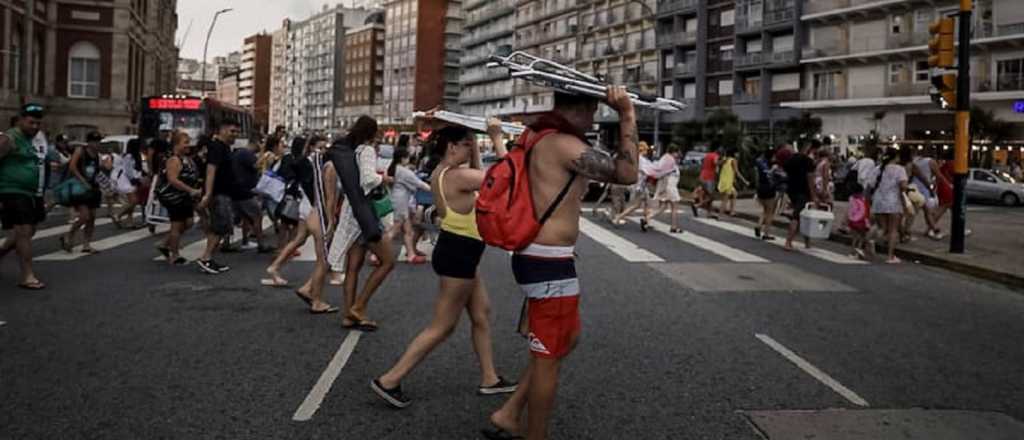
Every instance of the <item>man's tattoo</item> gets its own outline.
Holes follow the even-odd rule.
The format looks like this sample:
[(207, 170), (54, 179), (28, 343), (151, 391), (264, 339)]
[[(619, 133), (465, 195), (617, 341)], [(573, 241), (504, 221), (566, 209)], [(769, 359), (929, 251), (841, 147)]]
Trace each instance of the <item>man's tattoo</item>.
[(616, 181), (616, 172), (615, 159), (606, 153), (595, 148), (586, 148), (577, 159), (572, 161), (573, 170), (584, 177), (601, 182), (612, 182)]

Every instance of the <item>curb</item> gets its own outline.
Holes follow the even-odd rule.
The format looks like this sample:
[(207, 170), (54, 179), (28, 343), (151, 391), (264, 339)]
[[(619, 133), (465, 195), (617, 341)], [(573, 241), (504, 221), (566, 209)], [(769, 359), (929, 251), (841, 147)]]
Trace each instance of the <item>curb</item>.
[[(944, 259), (931, 254), (908, 250), (897, 247), (896, 253), (901, 259), (914, 261), (929, 266), (941, 268), (972, 277), (998, 283), (1017, 289), (1024, 290), (1024, 276), (1002, 272), (973, 265)], [(830, 236), (829, 241), (847, 245), (851, 244), (850, 236), (834, 233)], [(759, 215), (736, 211), (735, 217), (754, 222), (760, 221)], [(788, 228), (788, 222), (784, 223), (777, 220), (773, 223), (777, 227)]]

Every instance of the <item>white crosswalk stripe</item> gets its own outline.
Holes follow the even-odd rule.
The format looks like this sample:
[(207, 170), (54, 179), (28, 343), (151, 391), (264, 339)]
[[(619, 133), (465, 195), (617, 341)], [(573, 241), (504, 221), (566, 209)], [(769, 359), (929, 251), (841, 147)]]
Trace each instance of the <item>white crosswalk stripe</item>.
[(581, 216), (579, 224), (580, 231), (584, 234), (623, 258), (627, 261), (635, 263), (658, 263), (666, 261), (654, 253), (644, 249), (629, 241), (624, 239), (586, 219)]
[[(701, 236), (690, 231), (687, 231), (681, 234), (668, 234), (669, 237), (684, 243), (715, 254), (734, 262), (745, 263), (767, 263), (770, 261), (763, 258)], [(670, 226), (659, 221), (655, 220), (651, 220), (649, 224), (660, 230), (668, 231)]]
[[(154, 236), (146, 229), (139, 229), (112, 236), (97, 241), (93, 241), (92, 247), (98, 251), (105, 251)], [(79, 252), (80, 246), (76, 246), (73, 252), (66, 252), (62, 250), (36, 258), (35, 261), (73, 261), (91, 255)], [(169, 227), (161, 225), (156, 228), (156, 234), (161, 234), (167, 231)]]
[[(836, 264), (847, 265), (862, 265), (867, 263), (863, 261), (854, 259), (834, 252), (819, 248), (805, 249), (799, 246), (795, 247), (797, 252)], [(739, 225), (727, 222), (701, 218), (697, 218), (693, 220), (702, 224), (748, 237), (754, 238), (752, 229)], [(764, 242), (775, 246), (784, 247), (784, 240), (778, 239), (774, 241)]]

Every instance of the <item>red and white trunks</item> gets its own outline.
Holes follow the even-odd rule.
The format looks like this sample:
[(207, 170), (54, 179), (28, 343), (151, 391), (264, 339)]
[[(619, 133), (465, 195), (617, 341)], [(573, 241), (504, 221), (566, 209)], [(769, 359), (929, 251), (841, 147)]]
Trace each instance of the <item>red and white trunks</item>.
[(512, 259), (512, 269), (517, 282), (528, 299), (529, 344), (531, 353), (537, 357), (557, 359), (563, 358), (571, 351), (574, 341), (580, 332), (579, 302), (580, 288), (575, 268), (574, 251), (573, 247), (559, 247), (539, 245), (531, 245), (525, 249), (516, 253)]

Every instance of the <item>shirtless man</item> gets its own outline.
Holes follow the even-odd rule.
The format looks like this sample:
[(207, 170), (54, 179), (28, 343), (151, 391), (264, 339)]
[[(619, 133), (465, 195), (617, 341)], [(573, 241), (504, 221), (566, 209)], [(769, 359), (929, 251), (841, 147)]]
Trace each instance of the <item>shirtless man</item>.
[(528, 298), (530, 361), (520, 380), (520, 386), (505, 404), (490, 416), (491, 427), (481, 432), (489, 439), (523, 439), (520, 421), (524, 409), (528, 407), (525, 439), (542, 440), (547, 438), (548, 421), (553, 411), (561, 361), (574, 349), (580, 330), (578, 305), (580, 290), (574, 263), (574, 247), (578, 238), (582, 199), (588, 189), (588, 180), (631, 186), (638, 180), (638, 139), (634, 107), (624, 87), (609, 87), (606, 103), (619, 113), (621, 138), (618, 151), (611, 156), (593, 148), (584, 141), (583, 133), (591, 127), (598, 102), (595, 98), (556, 94), (554, 110), (530, 127), (555, 126), (562, 132), (545, 137), (534, 147), (529, 165), (533, 203), (540, 210), (551, 205), (568, 182), (572, 181), (569, 193), (543, 226), (533, 243), (513, 256), (512, 266), (516, 280)]

